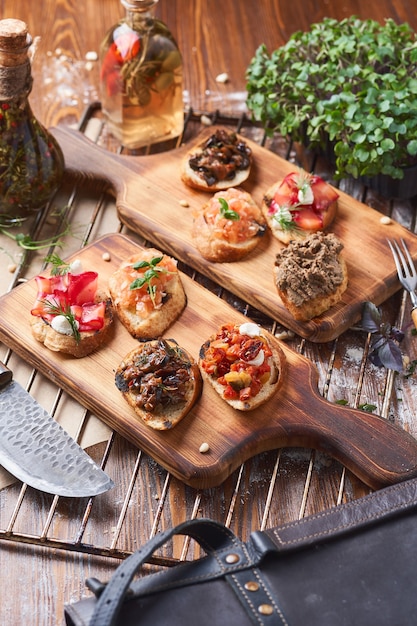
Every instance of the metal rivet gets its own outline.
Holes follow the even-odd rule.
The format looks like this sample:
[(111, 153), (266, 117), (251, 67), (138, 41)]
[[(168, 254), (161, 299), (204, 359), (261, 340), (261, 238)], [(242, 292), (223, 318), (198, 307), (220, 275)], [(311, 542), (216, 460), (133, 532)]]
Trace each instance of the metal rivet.
[(258, 607), (258, 612), (263, 615), (271, 615), (273, 612), (273, 606), (269, 604), (263, 604)]
[(226, 556), (225, 559), (228, 564), (232, 564), (237, 563), (240, 559), (238, 555), (236, 554), (231, 553)]
[(259, 584), (255, 581), (248, 581), (244, 586), (246, 590), (253, 592), (258, 591), (259, 589)]

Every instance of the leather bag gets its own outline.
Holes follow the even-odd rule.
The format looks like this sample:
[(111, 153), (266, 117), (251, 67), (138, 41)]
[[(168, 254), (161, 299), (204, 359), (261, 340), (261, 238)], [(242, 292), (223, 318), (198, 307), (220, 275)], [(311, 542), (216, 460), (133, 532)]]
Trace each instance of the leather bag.
[[(279, 527), (252, 533), (247, 542), (242, 542), (227, 527), (208, 519), (191, 520), (158, 534), (137, 551), (123, 561), (107, 584), (89, 578), (86, 585), (97, 594), (65, 607), (66, 626), (307, 626), (410, 626), (417, 623), (417, 478), (381, 490), (354, 501)], [(182, 563), (133, 580), (145, 562), (174, 535), (189, 535), (204, 548), (206, 556), (194, 561)]]

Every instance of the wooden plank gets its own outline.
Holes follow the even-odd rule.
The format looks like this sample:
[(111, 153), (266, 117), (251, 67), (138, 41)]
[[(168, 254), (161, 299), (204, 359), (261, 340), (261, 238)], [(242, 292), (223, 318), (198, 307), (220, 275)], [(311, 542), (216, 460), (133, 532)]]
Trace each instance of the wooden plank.
[[(319, 395), (317, 387), (318, 372), (312, 362), (271, 336), (270, 340), (283, 352), (280, 388), (266, 404), (248, 413), (237, 412), (225, 403), (209, 385), (204, 385), (201, 397), (189, 415), (170, 431), (155, 431), (139, 420), (133, 410), (126, 403), (114, 384), (114, 372), (121, 360), (138, 343), (116, 319), (111, 340), (98, 351), (82, 359), (75, 359), (50, 351), (32, 337), (29, 322), (30, 309), (36, 297), (36, 283), (34, 278), (0, 299), (0, 339), (21, 356), (72, 395), (114, 429), (145, 451), (167, 469), (190, 486), (202, 488), (219, 485), (244, 461), (261, 452), (286, 446), (314, 447), (331, 455), (349, 468), (365, 482), (373, 487), (398, 481), (417, 473), (417, 441), (400, 428), (378, 416), (329, 403)], [(173, 338), (196, 358), (203, 342), (225, 322), (239, 323), (247, 319), (187, 276), (181, 275), (188, 300), (185, 310), (164, 336)], [(127, 258), (138, 251), (138, 245), (124, 235), (107, 235), (76, 254), (86, 268), (97, 269), (102, 287), (106, 286), (109, 276)], [(210, 449), (207, 454), (199, 453), (202, 442), (208, 442)], [(110, 253), (111, 261), (107, 263), (102, 257), (104, 252)], [(22, 320), (22, 312), (27, 310), (26, 320)]]
[[(413, 257), (417, 260), (417, 237), (395, 221), (388, 225), (381, 224), (380, 213), (340, 191), (337, 217), (330, 229), (340, 238), (344, 245), (343, 253), (348, 267), (349, 285), (340, 302), (320, 316), (308, 322), (297, 322), (284, 306), (276, 291), (273, 276), (273, 269), (276, 256), (283, 245), (269, 233), (263, 239), (257, 249), (241, 261), (230, 263), (210, 263), (203, 258), (195, 247), (191, 234), (193, 210), (207, 201), (209, 194), (190, 189), (181, 181), (179, 171), (181, 161), (189, 145), (166, 153), (136, 157), (127, 157), (113, 154), (94, 145), (77, 132), (61, 128), (53, 130), (64, 151), (67, 168), (92, 180), (107, 180), (116, 197), (116, 203), (120, 219), (131, 229), (203, 274), (211, 278), (253, 306), (303, 337), (316, 342), (325, 342), (334, 339), (360, 319), (363, 303), (367, 300), (379, 305), (400, 288), (395, 269), (387, 243), (386, 238), (406, 239)], [(295, 169), (294, 165), (247, 139), (253, 152), (254, 162), (249, 180), (243, 186), (259, 204), (270, 185)], [(213, 132), (213, 128), (203, 131), (201, 137)], [(180, 205), (182, 199), (189, 203), (188, 208)]]

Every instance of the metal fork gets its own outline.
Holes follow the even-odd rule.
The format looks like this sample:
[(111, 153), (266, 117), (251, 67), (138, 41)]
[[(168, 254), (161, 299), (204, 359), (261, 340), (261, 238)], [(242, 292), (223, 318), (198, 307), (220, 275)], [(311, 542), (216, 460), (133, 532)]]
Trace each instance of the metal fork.
[(400, 281), (403, 286), (409, 293), (412, 305), (412, 310), (411, 315), (415, 326), (417, 329), (417, 296), (415, 291), (417, 286), (417, 271), (415, 267), (411, 256), (403, 239), (401, 239), (402, 246), (404, 253), (396, 241), (392, 242), (388, 240), (388, 243), (392, 253), (396, 267), (398, 276)]

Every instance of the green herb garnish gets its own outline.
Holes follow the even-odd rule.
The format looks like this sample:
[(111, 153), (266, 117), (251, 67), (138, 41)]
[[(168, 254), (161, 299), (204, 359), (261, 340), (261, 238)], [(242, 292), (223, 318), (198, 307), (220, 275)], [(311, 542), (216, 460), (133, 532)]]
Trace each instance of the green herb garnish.
[(283, 231), (289, 231), (296, 230), (298, 227), (296, 223), (293, 219), (290, 209), (285, 205), (279, 207), (279, 210), (273, 214), (272, 218)]
[(71, 327), (74, 338), (77, 344), (81, 341), (81, 336), (78, 327), (78, 323), (76, 319), (69, 306), (70, 305), (65, 306), (65, 307), (55, 300), (42, 300), (41, 302), (49, 314), (56, 316), (61, 315), (65, 317), (68, 321)]
[(45, 263), (50, 263), (52, 266), (51, 271), (51, 275), (56, 276), (60, 275), (64, 275), (68, 273), (70, 268), (70, 264), (69, 264), (64, 261), (55, 253), (47, 256), (44, 258)]
[(227, 201), (223, 198), (219, 198), (220, 208), (220, 216), (223, 218), (228, 219), (233, 221), (237, 221), (241, 219), (239, 213), (229, 208), (229, 205)]
[(140, 289), (145, 285), (147, 285), (147, 290), (154, 306), (156, 306), (155, 297), (157, 286), (151, 284), (152, 279), (159, 280), (161, 274), (175, 273), (173, 272), (169, 272), (165, 267), (158, 267), (158, 264), (163, 260), (163, 256), (152, 258), (150, 262), (146, 261), (141, 261), (133, 265), (133, 269), (137, 270), (146, 269), (142, 276), (134, 280), (130, 285), (130, 290)]

